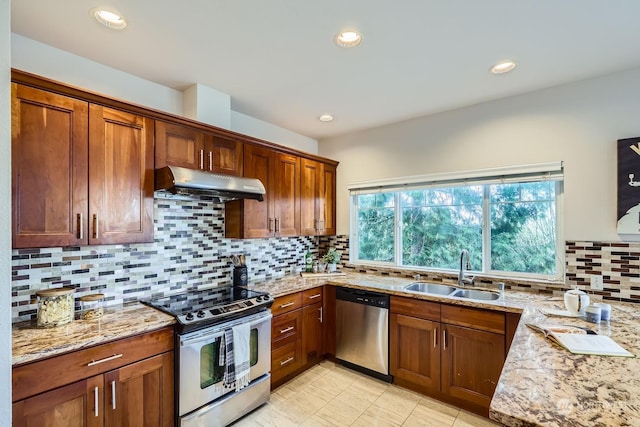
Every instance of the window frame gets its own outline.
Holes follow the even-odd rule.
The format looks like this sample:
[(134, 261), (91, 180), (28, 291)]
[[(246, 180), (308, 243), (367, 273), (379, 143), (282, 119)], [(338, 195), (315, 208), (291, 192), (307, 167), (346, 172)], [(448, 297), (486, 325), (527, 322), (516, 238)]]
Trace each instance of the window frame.
[[(565, 274), (565, 261), (563, 217), (564, 209), (564, 179), (562, 162), (551, 163), (442, 174), (355, 183), (348, 186), (350, 193), (350, 243), (349, 260), (351, 264), (389, 268), (395, 268), (438, 273), (457, 273), (458, 269), (452, 269), (418, 266), (402, 265), (402, 240), (403, 236), (400, 200), (400, 192), (403, 191), (435, 187), (483, 185), (482, 217), (482, 266), (478, 269), (473, 269), (472, 273), (487, 277), (532, 279), (551, 281), (563, 281)], [(555, 181), (555, 259), (556, 270), (554, 274), (548, 274), (492, 270), (487, 267), (491, 265), (491, 216), (490, 212), (491, 208), (489, 193), (491, 184), (502, 183), (539, 182), (545, 180)], [(364, 260), (358, 258), (359, 251), (358, 218), (358, 195), (394, 192), (394, 257), (393, 262)]]

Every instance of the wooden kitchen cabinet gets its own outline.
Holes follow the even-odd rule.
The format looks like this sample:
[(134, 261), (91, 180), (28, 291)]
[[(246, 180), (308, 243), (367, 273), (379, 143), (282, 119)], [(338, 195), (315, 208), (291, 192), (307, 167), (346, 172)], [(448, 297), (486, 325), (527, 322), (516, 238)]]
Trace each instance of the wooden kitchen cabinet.
[(302, 292), (303, 307), (302, 310), (302, 365), (313, 364), (319, 362), (324, 354), (324, 322), (323, 287), (318, 287)]
[(13, 223), (12, 242), (14, 248), (41, 247), (119, 243), (149, 242), (153, 240), (153, 120), (137, 115), (101, 106), (12, 82), (12, 199)]
[(154, 143), (153, 132), (153, 120), (142, 116), (96, 105), (90, 105), (89, 130), (89, 216), (88, 221), (90, 229), (89, 244), (115, 244), (149, 242), (153, 242), (153, 193), (154, 189), (153, 152)]
[(321, 360), (324, 355), (324, 340), (325, 332), (324, 327), (323, 286), (275, 298), (272, 307), (272, 353), (271, 388), (273, 389)]
[(301, 184), (300, 207), (300, 227), (302, 235), (336, 235), (336, 226), (335, 222), (336, 214), (336, 208), (335, 204), (336, 194), (336, 166), (310, 159), (301, 158)]
[[(102, 376), (95, 376), (16, 402), (12, 405), (12, 426), (17, 427), (37, 426), (76, 427), (103, 427), (104, 402), (99, 397), (104, 395), (103, 381)], [(98, 407), (95, 406), (96, 398), (98, 395)]]
[(505, 360), (505, 335), (490, 332), (444, 324), (443, 329), (443, 344), (441, 366), (441, 383), (442, 392), (450, 396), (488, 409)]
[(439, 337), (440, 323), (393, 312), (390, 315), (390, 372), (394, 377), (394, 381), (403, 380), (418, 385), (420, 389), (430, 392), (440, 392), (440, 352)]
[[(136, 336), (15, 367), (13, 371), (13, 400), (12, 414), (14, 426), (44, 425), (49, 426), (103, 426), (142, 425), (170, 427), (174, 425), (173, 340), (172, 327)], [(48, 379), (42, 382), (43, 374)]]
[(255, 200), (235, 200), (225, 203), (225, 238), (258, 238), (298, 236), (300, 228), (300, 161), (299, 157), (256, 145), (244, 144), (244, 176), (258, 179), (265, 185), (266, 193), (262, 202)]
[(231, 175), (241, 176), (243, 172), (243, 145), (241, 141), (219, 136), (191, 127), (157, 120), (155, 126), (156, 147), (155, 154), (155, 168), (160, 168), (168, 165)]
[(156, 169), (170, 165), (199, 170), (203, 170), (205, 158), (204, 147), (205, 133), (199, 130), (180, 125), (157, 120), (155, 123), (155, 167)]
[(12, 224), (12, 243), (14, 248), (41, 247), (79, 245), (87, 243), (86, 220), (88, 212), (88, 103), (68, 97), (21, 85), (12, 82)]
[(506, 315), (502, 312), (392, 296), (390, 312), (390, 371), (397, 384), (446, 401), (486, 416), (506, 355), (506, 344), (510, 339), (506, 334)]

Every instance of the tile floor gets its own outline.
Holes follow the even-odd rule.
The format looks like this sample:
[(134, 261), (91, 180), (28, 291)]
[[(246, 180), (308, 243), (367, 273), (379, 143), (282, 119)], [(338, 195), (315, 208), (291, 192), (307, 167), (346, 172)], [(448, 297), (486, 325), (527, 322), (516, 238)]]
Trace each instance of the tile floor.
[(498, 425), (484, 418), (413, 392), (372, 378), (328, 361), (324, 361), (274, 390), (268, 403), (235, 423), (233, 427), (273, 426), (278, 427), (301, 426), (362, 426), (366, 427), (381, 426), (427, 426), (468, 427), (472, 426), (489, 427)]

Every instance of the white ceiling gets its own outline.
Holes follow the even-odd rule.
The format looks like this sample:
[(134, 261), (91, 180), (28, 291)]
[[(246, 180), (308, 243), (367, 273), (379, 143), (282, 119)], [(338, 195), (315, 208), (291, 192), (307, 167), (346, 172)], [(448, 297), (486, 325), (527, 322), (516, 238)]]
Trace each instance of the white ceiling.
[[(640, 1), (632, 0), (191, 0), (11, 0), (13, 32), (181, 91), (196, 82), (231, 95), (234, 110), (316, 139), (385, 124), (595, 76), (640, 66)], [(130, 24), (123, 32), (112, 32), (91, 20), (87, 11), (96, 6), (107, 6), (124, 15)], [(332, 36), (346, 28), (357, 28), (364, 34), (362, 45), (351, 49), (336, 47)], [(513, 59), (520, 65), (513, 73), (500, 76), (490, 75), (487, 70), (495, 61)], [(337, 118), (331, 123), (318, 122), (318, 115), (329, 112)]]

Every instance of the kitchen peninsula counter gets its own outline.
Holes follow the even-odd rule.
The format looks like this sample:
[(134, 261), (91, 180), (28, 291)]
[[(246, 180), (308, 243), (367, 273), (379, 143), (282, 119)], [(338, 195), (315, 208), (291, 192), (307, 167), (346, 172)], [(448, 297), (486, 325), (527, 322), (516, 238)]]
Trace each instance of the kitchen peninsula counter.
[(491, 419), (508, 426), (640, 426), (640, 357), (630, 358), (579, 355), (570, 353), (526, 326), (525, 323), (540, 323), (583, 326), (609, 336), (635, 355), (640, 356), (640, 305), (612, 302), (612, 322), (597, 325), (580, 319), (563, 317), (547, 317), (540, 312), (540, 308), (563, 309), (562, 298), (544, 294), (506, 291), (503, 298), (497, 301), (475, 301), (409, 292), (402, 289), (414, 279), (348, 272), (346, 276), (307, 278), (292, 276), (256, 284), (252, 289), (267, 291), (273, 296), (277, 297), (327, 284), (383, 292), (394, 295), (522, 314), (521, 318), (503, 368), (490, 408)]
[(36, 328), (35, 322), (22, 322), (14, 324), (12, 328), (12, 365), (14, 366), (73, 351), (140, 334), (172, 325), (176, 322), (173, 317), (148, 306), (137, 304), (122, 306), (106, 307), (104, 316), (94, 320), (75, 320), (68, 324), (50, 328)]

